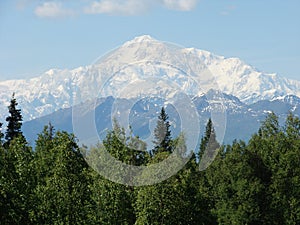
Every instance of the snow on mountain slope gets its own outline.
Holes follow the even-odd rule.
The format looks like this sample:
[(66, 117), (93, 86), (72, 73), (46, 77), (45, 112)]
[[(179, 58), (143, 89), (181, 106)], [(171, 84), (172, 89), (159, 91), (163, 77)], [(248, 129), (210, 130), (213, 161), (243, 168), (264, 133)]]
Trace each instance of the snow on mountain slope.
[[(51, 69), (38, 77), (26, 80), (10, 80), (0, 82), (0, 121), (3, 121), (7, 113), (7, 106), (14, 91), (23, 113), (24, 120), (28, 120), (48, 114), (61, 108), (66, 108), (96, 97), (112, 96), (129, 98), (138, 96), (155, 94), (163, 97), (173, 95), (176, 88), (184, 92), (191, 95), (199, 95), (211, 89), (218, 89), (222, 92), (236, 96), (244, 103), (253, 103), (259, 100), (267, 100), (292, 95), (300, 96), (300, 81), (289, 80), (274, 74), (269, 74), (261, 72), (237, 58), (227, 58), (215, 55), (209, 52), (192, 48), (182, 48), (171, 44), (158, 41), (146, 35), (127, 42), (123, 45), (95, 62), (91, 65), (70, 70)], [(143, 94), (139, 87), (143, 87)]]

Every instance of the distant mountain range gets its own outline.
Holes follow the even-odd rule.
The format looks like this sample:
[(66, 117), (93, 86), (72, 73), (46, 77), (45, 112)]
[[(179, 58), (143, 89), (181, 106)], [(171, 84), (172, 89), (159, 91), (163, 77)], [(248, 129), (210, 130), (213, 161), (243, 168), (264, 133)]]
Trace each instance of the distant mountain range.
[[(0, 82), (0, 119), (7, 115), (7, 105), (14, 91), (22, 110), (25, 121), (47, 115), (55, 111), (60, 110), (96, 97), (106, 97), (110, 96), (119, 97), (118, 91), (126, 87), (126, 96), (120, 97), (132, 98), (136, 97), (140, 94), (138, 89), (134, 88), (130, 89), (129, 84), (148, 81), (150, 76), (170, 80), (181, 86), (182, 91), (191, 95), (199, 96), (211, 89), (219, 89), (221, 92), (235, 96), (245, 103), (252, 104), (260, 100), (271, 100), (291, 95), (300, 96), (300, 81), (291, 80), (275, 75), (261, 72), (237, 58), (227, 58), (215, 55), (209, 52), (192, 48), (183, 48), (167, 43), (158, 41), (147, 35), (138, 37), (126, 43), (94, 63), (94, 64), (70, 70), (62, 69), (51, 69), (38, 77), (26, 80), (9, 80)], [(168, 94), (163, 88), (156, 90), (152, 87), (150, 92), (163, 95)], [(107, 79), (117, 72), (118, 76)], [(213, 88), (211, 83), (216, 83)]]
[(168, 101), (164, 102), (152, 96), (168, 99), (177, 94), (175, 87), (190, 97), (200, 116), (202, 132), (207, 119), (211, 116), (214, 96), (222, 96), (222, 108), (224, 106), (227, 123), (225, 132), (224, 143), (229, 143), (234, 139), (249, 139), (252, 133), (256, 132), (261, 122), (269, 112), (274, 111), (283, 121), (289, 111), (300, 116), (300, 81), (287, 79), (274, 74), (264, 73), (236, 58), (227, 58), (215, 55), (209, 52), (192, 48), (184, 48), (156, 40), (149, 36), (144, 35), (127, 42), (110, 53), (102, 57), (93, 64), (71, 70), (57, 69), (52, 69), (38, 77), (26, 80), (10, 80), (0, 82), (0, 121), (4, 121), (7, 114), (7, 106), (13, 92), (15, 92), (25, 120), (23, 130), (30, 141), (34, 140), (45, 124), (51, 121), (57, 129), (62, 129), (72, 132), (72, 106), (96, 100), (97, 104), (90, 109), (97, 111), (95, 119), (99, 133), (104, 134), (104, 129), (111, 129), (111, 110), (114, 100), (126, 104), (131, 101), (135, 103), (130, 113), (130, 122), (140, 136), (147, 137), (153, 125), (148, 123), (156, 117), (160, 107), (165, 104), (169, 112), (174, 134), (178, 133), (179, 121), (178, 114)]
[[(223, 94), (223, 105), (226, 111), (226, 126), (224, 140), (219, 140), (226, 144), (230, 143), (236, 139), (248, 140), (253, 133), (257, 132), (259, 127), (269, 113), (274, 111), (278, 116), (282, 125), (286, 117), (290, 111), (300, 117), (300, 98), (292, 95), (287, 96), (283, 98), (274, 100), (262, 100), (252, 104), (246, 104), (240, 101), (238, 98), (231, 95)], [(119, 99), (117, 100), (112, 97), (98, 99), (95, 109), (95, 118), (97, 129), (100, 134), (100, 137), (104, 138), (106, 131), (112, 129), (112, 119), (111, 115), (114, 102), (118, 100), (118, 104), (127, 104), (131, 101), (136, 103), (132, 108), (129, 117), (130, 124), (137, 135), (144, 139), (148, 137), (153, 130), (155, 125), (149, 123), (156, 120), (161, 107), (165, 103), (159, 100), (145, 99), (141, 101), (137, 99)], [(72, 121), (72, 108), (68, 108), (59, 110), (49, 115), (26, 122), (23, 126), (23, 130), (27, 137), (31, 142), (36, 139), (36, 135), (41, 132), (44, 126), (50, 122), (59, 130), (65, 130), (69, 132), (73, 132)], [(195, 104), (200, 120), (200, 128), (201, 132), (200, 137), (203, 132), (208, 119), (211, 115), (213, 105), (210, 100), (205, 96), (210, 95), (214, 95), (218, 96), (215, 91), (211, 90), (207, 94), (193, 98), (193, 103)], [(180, 131), (180, 119), (178, 114), (172, 105), (165, 105), (171, 122), (172, 133), (175, 137)], [(91, 113), (86, 111), (86, 114)]]

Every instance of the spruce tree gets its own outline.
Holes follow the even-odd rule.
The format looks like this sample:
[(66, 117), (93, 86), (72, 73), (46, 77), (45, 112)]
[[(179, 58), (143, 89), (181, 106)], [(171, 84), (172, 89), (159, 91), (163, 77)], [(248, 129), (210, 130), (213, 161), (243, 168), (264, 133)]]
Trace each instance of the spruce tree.
[(17, 109), (17, 106), (18, 104), (15, 97), (15, 93), (13, 93), (10, 103), (9, 107), (8, 105), (9, 114), (10, 114), (6, 119), (6, 120), (8, 123), (5, 138), (7, 143), (9, 144), (13, 138), (18, 137), (16, 136), (22, 135), (21, 127), (22, 125), (22, 120), (21, 109)]
[(213, 163), (219, 152), (220, 146), (216, 139), (216, 136), (212, 121), (210, 118), (207, 123), (206, 128), (204, 135), (201, 140), (199, 151), (197, 154), (197, 158), (199, 159), (198, 163), (199, 169), (198, 167), (199, 172), (195, 173), (194, 178), (195, 185), (199, 185), (195, 195), (194, 199), (194, 204), (195, 204), (194, 208), (196, 221), (200, 224), (216, 224), (216, 220), (215, 216), (211, 211), (214, 205), (213, 191), (213, 187), (209, 184), (209, 180), (207, 170), (214, 170), (214, 167), (212, 168), (209, 167), (211, 163)]
[(216, 134), (214, 129), (213, 124), (211, 119), (209, 119), (206, 126), (205, 136), (201, 139), (200, 147), (198, 155), (198, 157), (200, 161), (200, 168), (198, 169), (202, 170), (206, 169), (212, 162), (216, 156), (220, 147), (220, 146), (216, 139)]
[(2, 127), (3, 123), (0, 122), (0, 144), (1, 146), (3, 142), (2, 138), (3, 140), (4, 134), (2, 132)]
[(164, 107), (162, 107), (157, 123), (156, 127), (154, 131), (154, 135), (155, 139), (153, 142), (155, 145), (155, 146), (152, 152), (153, 155), (158, 153), (161, 152), (166, 152), (171, 153), (173, 152), (171, 134), (170, 127), (169, 118), (166, 112)]
[(204, 137), (201, 138), (200, 149), (199, 148), (198, 158), (201, 159), (207, 147), (207, 145), (211, 135), (213, 129), (212, 125), (212, 121), (210, 118), (207, 123), (205, 132)]

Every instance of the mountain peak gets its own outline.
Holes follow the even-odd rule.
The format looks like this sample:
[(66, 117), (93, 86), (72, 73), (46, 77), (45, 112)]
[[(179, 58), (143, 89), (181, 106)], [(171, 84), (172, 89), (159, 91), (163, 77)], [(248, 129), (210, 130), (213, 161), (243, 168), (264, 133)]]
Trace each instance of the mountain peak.
[[(162, 95), (169, 95), (174, 83), (183, 91), (193, 96), (199, 94), (201, 83), (201, 91), (209, 91), (213, 82), (217, 83), (221, 92), (238, 97), (242, 102), (251, 104), (260, 100), (266, 100), (289, 95), (300, 96), (300, 82), (290, 80), (271, 74), (261, 72), (243, 62), (237, 58), (226, 58), (215, 55), (209, 52), (192, 48), (188, 49), (155, 39), (148, 35), (142, 35), (133, 39), (91, 65), (70, 70), (66, 69), (52, 69), (38, 77), (27, 80), (15, 80), (0, 82), (0, 108), (0, 117), (5, 118), (7, 110), (6, 104), (10, 99), (13, 92), (18, 93), (25, 120), (42, 116), (59, 109), (68, 107), (78, 102), (84, 102), (98, 96), (100, 89), (103, 96), (117, 96), (126, 86), (126, 97), (132, 97), (141, 96), (141, 90), (134, 85), (142, 83), (147, 93)], [(151, 80), (161, 78), (161, 83), (156, 83)], [(152, 82), (147, 82), (149, 77)], [(105, 81), (105, 87), (102, 86)]]
[(143, 36), (138, 36), (133, 39), (134, 42), (139, 42), (152, 41), (156, 41), (154, 38), (149, 35), (141, 35)]
[(149, 35), (141, 35), (143, 36), (138, 36), (131, 40), (126, 42), (125, 45), (128, 45), (136, 43), (152, 42), (154, 41), (156, 42), (158, 41)]

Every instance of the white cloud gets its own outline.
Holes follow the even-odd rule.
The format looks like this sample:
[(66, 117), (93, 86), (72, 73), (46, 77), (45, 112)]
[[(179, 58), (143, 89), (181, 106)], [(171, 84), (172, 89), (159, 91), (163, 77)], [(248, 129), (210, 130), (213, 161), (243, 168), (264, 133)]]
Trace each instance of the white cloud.
[(36, 7), (34, 12), (38, 17), (47, 18), (55, 18), (60, 17), (71, 16), (75, 14), (73, 10), (63, 8), (63, 6), (61, 2), (56, 2), (50, 1), (52, 2), (44, 2), (43, 4)]
[(155, 6), (162, 6), (172, 10), (189, 11), (195, 8), (196, 4), (197, 4), (197, 0), (122, 0), (101, 0), (99, 1), (94, 1), (88, 6), (84, 10), (85, 13), (90, 14), (103, 14), (101, 13), (112, 14), (133, 15), (142, 13), (150, 10)]
[(197, 0), (163, 0), (163, 3), (167, 8), (175, 10), (186, 11), (190, 11), (195, 8), (197, 4)]
[(103, 13), (112, 14), (133, 15), (141, 13), (146, 11), (152, 7), (154, 1), (148, 0), (128, 0), (124, 1), (116, 0), (103, 0), (99, 1), (94, 1), (88, 6), (84, 9), (84, 12), (88, 14), (101, 14)]
[[(41, 3), (35, 8), (34, 12), (38, 17), (45, 18), (56, 18), (63, 17), (72, 16), (79, 12), (87, 14), (100, 14), (123, 15), (135, 15), (147, 12), (151, 10), (156, 7), (162, 7), (166, 8), (170, 10), (189, 11), (195, 8), (197, 4), (198, 0), (82, 0), (79, 8), (77, 7), (75, 12), (73, 7), (72, 9), (64, 0), (46, 0), (45, 2)], [(32, 0), (19, 0), (20, 8), (26, 3), (30, 1), (35, 2)]]

